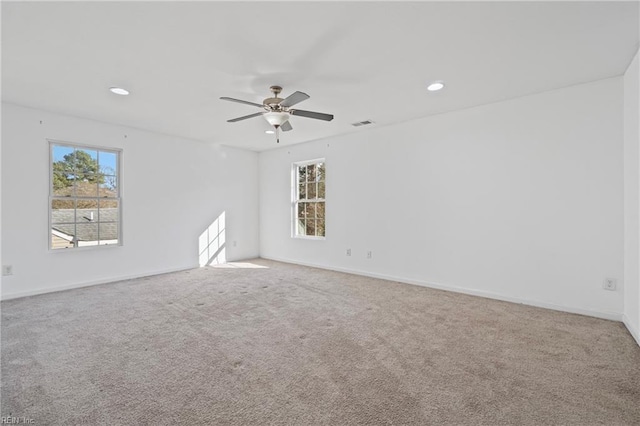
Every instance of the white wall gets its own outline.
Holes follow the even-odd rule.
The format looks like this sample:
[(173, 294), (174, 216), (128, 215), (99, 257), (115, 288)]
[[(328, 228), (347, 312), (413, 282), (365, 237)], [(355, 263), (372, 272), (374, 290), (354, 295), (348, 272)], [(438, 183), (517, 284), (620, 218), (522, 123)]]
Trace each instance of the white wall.
[[(2, 246), (1, 241), (3, 240), (2, 235), (2, 198), (0, 193), (0, 264), (4, 265), (2, 253)], [(0, 137), (0, 190), (2, 187), (2, 182), (3, 180), (1, 170), (2, 172), (2, 157), (1, 155), (2, 151), (1, 134)], [(2, 282), (3, 277), (0, 271), (0, 296), (2, 287), (3, 289)], [(0, 102), (0, 116), (1, 118), (3, 106)], [(0, 119), (0, 133), (2, 126)], [(0, 14), (1, 17), (1, 11)]]
[[(388, 278), (621, 320), (623, 307), (623, 80), (618, 77), (456, 112), (448, 113), (387, 127), (363, 129), (350, 135), (260, 153), (260, 250), (263, 257)], [(327, 158), (327, 237), (323, 242), (291, 238), (290, 163), (320, 157)], [(613, 292), (601, 288), (605, 276), (618, 279), (618, 290)], [(373, 251), (373, 259), (366, 259), (367, 250)], [(352, 248), (352, 257), (344, 255), (347, 248)]]
[(640, 111), (639, 105), (640, 87), (639, 56), (638, 52), (624, 75), (624, 236), (625, 240), (624, 261), (624, 322), (640, 345), (640, 252), (639, 248), (640, 234), (640, 156), (639, 143), (640, 135), (639, 131), (640, 123), (639, 119)]
[[(120, 278), (146, 275), (198, 266), (199, 236), (224, 210), (226, 217), (226, 258), (232, 260), (258, 256), (258, 216), (257, 153), (213, 146), (194, 141), (11, 105), (2, 104), (2, 263), (13, 265), (14, 275), (2, 277), (2, 297), (7, 298), (81, 285), (115, 280)], [(48, 177), (49, 147), (47, 138), (96, 146), (122, 148), (123, 246), (94, 249), (48, 251)]]

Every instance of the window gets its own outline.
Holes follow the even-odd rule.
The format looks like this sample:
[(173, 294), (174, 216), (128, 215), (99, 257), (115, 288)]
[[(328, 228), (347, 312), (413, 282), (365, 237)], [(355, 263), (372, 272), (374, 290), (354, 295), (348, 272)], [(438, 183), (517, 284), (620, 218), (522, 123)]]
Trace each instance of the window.
[(325, 191), (326, 171), (324, 159), (316, 160), (298, 163), (294, 163), (294, 184), (295, 190), (293, 207), (294, 225), (294, 235), (298, 237), (314, 237), (325, 238)]
[(50, 249), (67, 249), (80, 247), (106, 245), (121, 245), (121, 239), (120, 157), (120, 150), (96, 148), (55, 142), (50, 142), (50, 193), (49, 212), (50, 226), (49, 245)]

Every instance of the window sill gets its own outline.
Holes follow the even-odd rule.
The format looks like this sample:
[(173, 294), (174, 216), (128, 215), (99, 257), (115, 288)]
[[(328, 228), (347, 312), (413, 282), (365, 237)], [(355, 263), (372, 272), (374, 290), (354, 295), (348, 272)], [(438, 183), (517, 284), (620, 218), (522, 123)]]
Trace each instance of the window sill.
[(94, 250), (106, 250), (113, 249), (118, 247), (122, 247), (124, 245), (121, 243), (119, 244), (110, 244), (98, 245), (78, 247), (68, 248), (61, 248), (57, 249), (49, 248), (48, 251), (52, 253), (72, 252)]
[(323, 236), (310, 236), (296, 235), (291, 238), (305, 240), (321, 240), (321, 241), (326, 239), (326, 236), (322, 237)]

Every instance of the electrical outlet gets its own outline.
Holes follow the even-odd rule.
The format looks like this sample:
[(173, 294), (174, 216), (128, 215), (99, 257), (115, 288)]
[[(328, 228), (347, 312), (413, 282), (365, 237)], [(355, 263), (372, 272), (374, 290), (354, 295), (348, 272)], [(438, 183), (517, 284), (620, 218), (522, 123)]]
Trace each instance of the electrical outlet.
[(612, 291), (616, 290), (616, 283), (617, 285), (616, 279), (610, 278), (605, 278), (605, 279), (603, 282), (603, 287), (605, 290), (609, 290)]
[(370, 259), (372, 258), (372, 251), (367, 251), (367, 258)]
[(13, 270), (12, 265), (2, 265), (2, 275), (5, 276), (13, 275)]
[(350, 248), (346, 250), (346, 256), (351, 256), (351, 250)]

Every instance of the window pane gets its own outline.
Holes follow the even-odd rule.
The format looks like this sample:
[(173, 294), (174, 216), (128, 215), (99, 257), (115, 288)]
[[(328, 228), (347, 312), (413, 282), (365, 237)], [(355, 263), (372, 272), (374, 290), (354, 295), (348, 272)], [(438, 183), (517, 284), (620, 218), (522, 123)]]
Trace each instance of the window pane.
[(71, 223), (75, 222), (75, 200), (60, 200), (56, 199), (51, 201), (51, 224), (66, 223)]
[(117, 153), (105, 152), (101, 151), (98, 153), (99, 171), (100, 173), (106, 175), (116, 175), (117, 167)]
[(307, 199), (315, 199), (316, 197), (316, 188), (317, 184), (315, 183), (308, 183), (307, 186)]
[(316, 178), (318, 182), (326, 180), (325, 179), (325, 168), (324, 163), (319, 163), (317, 166), (317, 176)]
[(308, 219), (314, 219), (315, 217), (315, 203), (306, 203), (305, 208), (305, 217)]
[(87, 175), (95, 175), (99, 173), (98, 164), (98, 154), (97, 150), (94, 150), (78, 148), (75, 152), (75, 160), (74, 158), (75, 171), (79, 178), (79, 180), (84, 181), (87, 177)]
[(301, 166), (299, 167), (298, 168), (298, 182), (300, 183), (304, 183), (306, 182), (306, 178), (307, 172), (306, 174), (307, 169), (306, 166)]
[(61, 166), (56, 166), (54, 163), (54, 168), (52, 178), (53, 195), (68, 196), (73, 196), (73, 185), (75, 178), (73, 174), (67, 171)]
[(82, 210), (82, 211), (84, 215), (84, 210), (89, 209), (97, 210), (98, 204), (97, 199), (77, 199), (76, 202), (76, 208), (79, 209), (77, 216), (80, 217), (81, 215), (80, 211)]
[(325, 235), (325, 223), (324, 219), (317, 221), (316, 234), (318, 236), (324, 237)]
[(98, 201), (94, 199), (81, 199), (77, 201), (76, 221), (79, 223), (83, 223), (98, 222)]
[(316, 166), (315, 164), (311, 164), (307, 166), (307, 182), (315, 182), (316, 176)]
[(76, 223), (51, 223), (51, 240), (52, 246), (54, 249), (53, 242), (57, 246), (62, 246), (69, 247), (74, 246), (75, 242), (74, 238), (76, 234)]
[(297, 231), (297, 235), (306, 235), (306, 228), (305, 219), (299, 219), (297, 222), (298, 227)]
[(298, 188), (298, 199), (305, 199), (306, 197), (306, 184), (300, 184)]
[(75, 175), (71, 174), (62, 173), (58, 172), (59, 173), (54, 172), (53, 177), (53, 195), (57, 196), (74, 197), (75, 195)]
[(104, 223), (100, 222), (99, 225), (99, 245), (115, 244), (119, 243), (118, 242), (118, 222), (108, 222)]
[(298, 218), (300, 219), (304, 219), (306, 216), (306, 204), (308, 203), (299, 203), (298, 206)]
[(74, 247), (73, 237), (75, 233), (75, 224), (65, 225), (61, 225), (53, 224), (51, 230), (51, 249), (63, 249), (70, 248)]
[(52, 167), (52, 191), (53, 195), (68, 196), (73, 196), (73, 183), (75, 179), (74, 170), (74, 161), (75, 157), (74, 152), (74, 148), (62, 146), (52, 145), (52, 158), (53, 162)]
[(57, 145), (52, 145), (52, 155), (54, 163), (58, 162), (62, 162), (69, 159), (73, 157), (74, 148), (65, 146)]
[(324, 219), (325, 215), (325, 203), (323, 202), (320, 202), (316, 203), (316, 218), (320, 219)]
[(324, 199), (325, 197), (325, 182), (319, 182), (318, 185), (318, 189), (317, 198)]
[(118, 196), (117, 185), (117, 180), (116, 176), (104, 175), (101, 180), (98, 187), (98, 197), (116, 198)]
[(98, 232), (99, 230), (97, 222), (92, 223), (76, 223), (76, 233), (77, 245), (78, 247), (89, 246), (93, 246), (98, 244)]
[(119, 208), (117, 200), (108, 200), (101, 199), (99, 202), (99, 222), (119, 222)]
[(313, 236), (315, 236), (316, 221), (313, 219), (308, 219), (306, 222), (306, 235)]
[(78, 180), (75, 183), (75, 197), (98, 197), (98, 184), (96, 180), (97, 179), (95, 175), (86, 175), (81, 181), (79, 176)]

